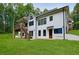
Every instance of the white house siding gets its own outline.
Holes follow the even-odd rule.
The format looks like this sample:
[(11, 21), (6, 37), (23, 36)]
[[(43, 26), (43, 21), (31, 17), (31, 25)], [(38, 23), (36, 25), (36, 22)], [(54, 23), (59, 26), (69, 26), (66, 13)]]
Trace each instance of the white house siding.
[(57, 28), (62, 28), (62, 34), (55, 34), (53, 35), (53, 39), (63, 39), (63, 12), (59, 12), (61, 13), (54, 14), (54, 29)]
[[(37, 24), (37, 38), (42, 38), (49, 39), (49, 33), (47, 27), (53, 26), (53, 32), (52, 30), (53, 34), (52, 37), (53, 35), (53, 39), (63, 39), (63, 34), (64, 33), (60, 34), (54, 34), (54, 28), (63, 28), (63, 12), (60, 12), (58, 13), (44, 17), (42, 18), (46, 18), (47, 23), (44, 25), (42, 25), (38, 26), (38, 21)], [(49, 21), (49, 16), (53, 16), (53, 21)], [(43, 36), (43, 30), (46, 29), (46, 36)], [(38, 30), (41, 30), (41, 36), (38, 36)], [(64, 14), (64, 18), (66, 21), (65, 12)], [(40, 19), (42, 19), (41, 17)], [(63, 29), (62, 31), (63, 32)]]
[[(55, 19), (57, 20), (54, 20), (54, 28), (62, 28), (62, 34), (54, 34), (54, 39), (63, 39), (64, 38), (63, 33), (63, 12), (56, 14), (54, 18)], [(64, 12), (64, 21), (65, 27), (64, 25), (65, 29), (65, 33), (66, 33), (67, 21), (67, 14), (68, 13)]]
[[(29, 32), (29, 31), (33, 31), (33, 37), (32, 37), (34, 40), (36, 35), (35, 34), (36, 29), (35, 28), (35, 20), (36, 22), (35, 18), (36, 20), (35, 16), (33, 19), (29, 20), (28, 21), (28, 34)], [(30, 21), (34, 21), (34, 25), (30, 26), (29, 27), (29, 23)]]
[[(41, 25), (37, 27), (37, 36), (38, 40), (39, 38), (43, 39), (41, 38), (45, 39), (48, 39), (48, 33), (47, 26), (46, 25), (42, 25), (41, 27)], [(38, 36), (38, 30), (41, 30), (41, 36)], [(46, 36), (43, 36), (43, 30), (46, 30)]]
[[(28, 25), (28, 32), (31, 31), (33, 31), (33, 39), (49, 39), (49, 32), (47, 28), (48, 27), (53, 26), (53, 30), (52, 28), (53, 32), (52, 30), (52, 36), (53, 38), (51, 39), (63, 39), (63, 12), (61, 12), (51, 15), (41, 18), (40, 19), (46, 18), (46, 24), (44, 25), (39, 25), (38, 27), (38, 18), (37, 20), (37, 24), (36, 22), (36, 18), (35, 17), (31, 20), (28, 21), (28, 24), (30, 21), (34, 21), (34, 25), (33, 26), (29, 26), (29, 24)], [(62, 34), (54, 34), (54, 29), (57, 28), (62, 28)], [(65, 31), (66, 33), (67, 20), (66, 13), (64, 11), (64, 19), (65, 23), (64, 21), (65, 25)], [(38, 36), (38, 30), (41, 30), (41, 36)], [(43, 30), (46, 30), (46, 36), (43, 36)], [(50, 16), (53, 16), (53, 20), (51, 22), (49, 19)]]

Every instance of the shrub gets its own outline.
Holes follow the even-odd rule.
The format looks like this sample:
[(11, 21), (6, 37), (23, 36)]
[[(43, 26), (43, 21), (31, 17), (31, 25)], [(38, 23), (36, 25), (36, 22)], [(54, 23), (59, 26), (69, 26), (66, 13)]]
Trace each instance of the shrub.
[(74, 23), (74, 29), (79, 29), (79, 21), (78, 21)]

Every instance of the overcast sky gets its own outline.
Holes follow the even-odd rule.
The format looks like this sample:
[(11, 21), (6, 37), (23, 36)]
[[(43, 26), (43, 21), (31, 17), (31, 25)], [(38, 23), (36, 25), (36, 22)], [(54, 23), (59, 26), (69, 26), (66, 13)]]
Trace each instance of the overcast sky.
[(65, 6), (69, 6), (69, 10), (72, 11), (75, 5), (75, 3), (33, 3), (34, 7), (37, 8), (41, 8), (39, 9), (44, 10), (46, 8), (49, 10), (55, 8), (60, 8)]

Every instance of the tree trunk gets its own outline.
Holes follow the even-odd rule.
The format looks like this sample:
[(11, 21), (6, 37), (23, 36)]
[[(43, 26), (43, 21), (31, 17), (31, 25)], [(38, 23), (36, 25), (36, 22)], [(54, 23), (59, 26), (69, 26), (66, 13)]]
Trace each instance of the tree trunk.
[(15, 16), (14, 15), (13, 24), (13, 39), (15, 39), (15, 30), (14, 27), (15, 29), (14, 24), (15, 20)]

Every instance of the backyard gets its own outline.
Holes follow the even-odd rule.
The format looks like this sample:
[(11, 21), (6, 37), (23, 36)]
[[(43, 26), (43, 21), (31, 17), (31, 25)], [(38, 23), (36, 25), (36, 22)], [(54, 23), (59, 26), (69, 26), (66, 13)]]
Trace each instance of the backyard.
[(32, 40), (28, 41), (27, 39), (12, 39), (11, 34), (0, 34), (0, 54), (3, 55), (19, 55), (17, 54), (22, 55), (63, 55), (63, 54), (67, 55), (71, 54), (69, 55), (75, 54), (73, 55), (78, 54), (79, 54), (79, 41), (75, 41), (61, 40)]

